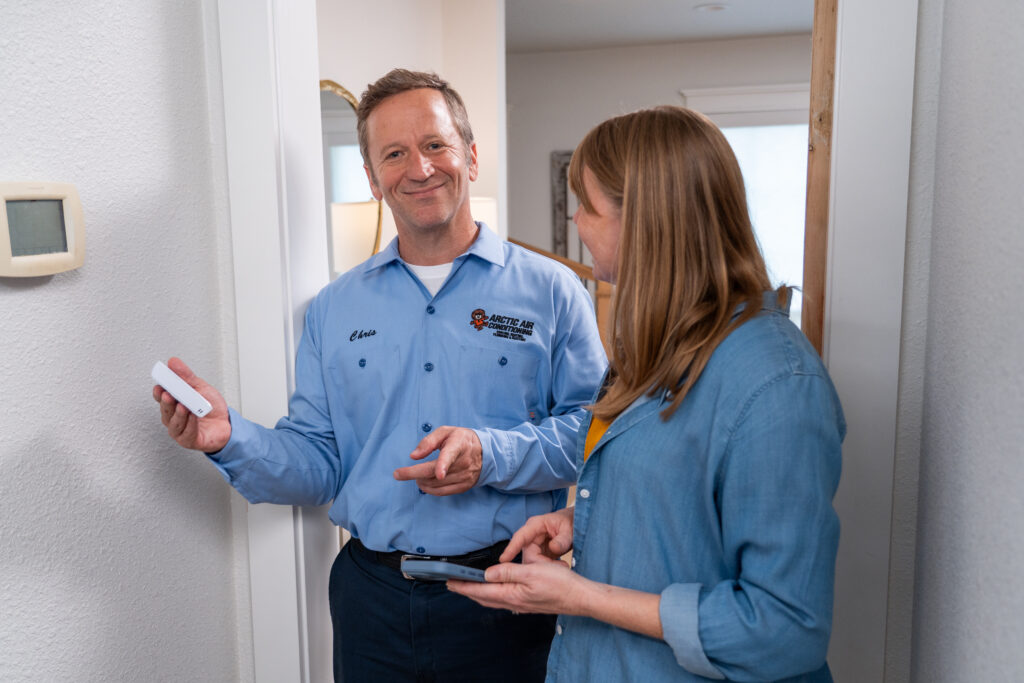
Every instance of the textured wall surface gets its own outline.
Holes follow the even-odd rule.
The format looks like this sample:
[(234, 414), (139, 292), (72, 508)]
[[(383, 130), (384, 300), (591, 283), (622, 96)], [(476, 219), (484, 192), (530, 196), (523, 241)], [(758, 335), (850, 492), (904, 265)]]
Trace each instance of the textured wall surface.
[(223, 139), (218, 85), (208, 86), (210, 11), (198, 2), (85, 1), (77, 3), (4, 3), (0, 47), (0, 173), (2, 180), (49, 180), (76, 183), (85, 213), (87, 254), (82, 269), (44, 278), (0, 280), (0, 681), (237, 681), (246, 637), (239, 637), (239, 577), (244, 576), (244, 543), (233, 539), (231, 491), (202, 457), (179, 449), (165, 435), (150, 395), (149, 369), (155, 360), (179, 354), (210, 380), (237, 392), (233, 322), (222, 311), (232, 311), (223, 190)]
[(919, 682), (1020, 681), (1024, 667), (1024, 591), (1018, 578), (1024, 559), (1024, 392), (1024, 317), (1020, 294), (1024, 288), (1024, 193), (1024, 135), (1014, 122), (1024, 103), (1024, 86), (1018, 69), (1024, 60), (1020, 29), (1024, 24), (1024, 4), (997, 0), (926, 0), (921, 4), (930, 11), (938, 6), (943, 16), (937, 123), (933, 131), (925, 110), (914, 131), (935, 136), (935, 176), (923, 409), (912, 679)]

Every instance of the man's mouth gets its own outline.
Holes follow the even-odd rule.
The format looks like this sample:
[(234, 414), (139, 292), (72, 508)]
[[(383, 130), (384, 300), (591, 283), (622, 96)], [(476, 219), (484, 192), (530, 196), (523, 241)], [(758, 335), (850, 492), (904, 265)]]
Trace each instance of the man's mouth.
[(402, 194), (414, 199), (427, 197), (444, 187), (444, 183), (426, 188), (419, 188), (402, 190)]

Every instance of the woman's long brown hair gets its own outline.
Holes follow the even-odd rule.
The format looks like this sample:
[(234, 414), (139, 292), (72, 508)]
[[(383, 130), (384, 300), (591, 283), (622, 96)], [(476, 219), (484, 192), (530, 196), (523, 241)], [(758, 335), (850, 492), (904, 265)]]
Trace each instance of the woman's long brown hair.
[[(666, 393), (671, 404), (661, 413), (664, 420), (673, 414), (700, 376), (716, 347), (730, 332), (761, 310), (763, 293), (771, 288), (764, 261), (751, 226), (742, 176), (736, 158), (721, 131), (703, 115), (681, 107), (665, 106), (612, 118), (592, 129), (576, 149), (569, 167), (570, 186), (586, 210), (594, 211), (583, 184), (583, 171), (587, 168), (603, 193), (621, 210), (622, 229), (617, 258), (611, 367), (613, 380), (593, 408), (595, 416), (610, 422), (640, 396)], [(780, 300), (788, 298), (788, 288), (779, 287)], [(742, 314), (734, 316), (741, 304)]]

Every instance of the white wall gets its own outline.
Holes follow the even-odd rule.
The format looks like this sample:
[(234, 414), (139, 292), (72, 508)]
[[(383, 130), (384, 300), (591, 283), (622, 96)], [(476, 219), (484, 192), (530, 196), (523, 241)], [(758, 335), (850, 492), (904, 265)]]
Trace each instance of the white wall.
[[(344, 3), (337, 0), (317, 0), (320, 65), (320, 78), (334, 80), (359, 97), (370, 83), (397, 67), (423, 71), (434, 71), (451, 83), (464, 99), (478, 148), (479, 178), (471, 187), (471, 195), (496, 198), (499, 205), (499, 234), (506, 234), (502, 217), (506, 194), (505, 165), (506, 130), (505, 112), (504, 0), (386, 0), (370, 3)], [(394, 235), (384, 235), (385, 241)]]
[(464, 100), (477, 144), (479, 171), (477, 180), (471, 185), (471, 195), (496, 199), (498, 207), (498, 225), (490, 226), (503, 236), (507, 235), (506, 73), (504, 0), (444, 0), (444, 42), (442, 75), (452, 83)]
[(65, 681), (248, 680), (251, 676), (246, 544), (232, 533), (234, 515), (245, 513), (226, 484), (202, 456), (182, 451), (167, 438), (150, 395), (149, 368), (156, 359), (179, 353), (232, 398), (237, 392), (227, 219), (224, 203), (223, 131), (219, 84), (207, 77), (216, 69), (215, 19), (202, 3), (87, 1), (73, 4), (6, 3), (0, 78), (3, 124), (0, 128), (0, 176), (5, 180), (59, 180), (77, 184), (85, 213), (87, 255), (82, 269), (45, 278), (0, 280), (0, 440), (0, 681)]
[(914, 629), (913, 680), (923, 682), (1020, 680), (1024, 666), (1024, 589), (1018, 579), (1024, 560), (1024, 389), (1024, 320), (1021, 294), (1024, 284), (1024, 233), (1021, 229), (1024, 134), (1009, 122), (1024, 105), (1024, 90), (1018, 68), (1024, 60), (1020, 29), (1024, 24), (1024, 4), (991, 0), (922, 0), (922, 22), (942, 29), (929, 43), (941, 45), (941, 59), (919, 64), (918, 87), (938, 87), (918, 98), (925, 105), (915, 108), (915, 133), (934, 140), (933, 154), (922, 153), (915, 161), (912, 175), (935, 173), (930, 238), (913, 256), (928, 270), (926, 343), (923, 353), (923, 388), (921, 404), (900, 405), (903, 414), (919, 411), (922, 417)]
[(318, 39), (320, 58), (320, 78), (333, 80), (346, 88), (358, 98), (368, 85), (394, 67), (437, 72), (443, 76), (442, 15), (443, 0), (381, 0), (373, 2), (345, 2), (341, 0), (317, 0)]
[(573, 149), (591, 127), (610, 117), (657, 104), (682, 104), (680, 89), (798, 83), (810, 81), (811, 42), (809, 34), (766, 38), (670, 44), (577, 51), (509, 54), (507, 58), (507, 84), (509, 143), (509, 235), (546, 249), (551, 249), (550, 152)]

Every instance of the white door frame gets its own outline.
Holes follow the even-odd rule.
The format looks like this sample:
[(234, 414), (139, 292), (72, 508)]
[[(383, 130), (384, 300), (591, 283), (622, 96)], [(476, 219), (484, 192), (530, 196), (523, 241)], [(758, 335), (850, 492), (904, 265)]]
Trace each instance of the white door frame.
[[(839, 681), (882, 680), (887, 647), (908, 647), (899, 634), (886, 633), (886, 609), (891, 589), (888, 564), (891, 528), (899, 356), (918, 1), (839, 0), (838, 15), (825, 356), (846, 410), (849, 432), (844, 448), (844, 472), (836, 503), (843, 525), (838, 567), (835, 626), (830, 658)], [(292, 387), (295, 342), (307, 300), (328, 281), (317, 80), (315, 0), (218, 0), (238, 331), (241, 407), (247, 417), (268, 425), (286, 412), (286, 399)], [(326, 617), (326, 573), (336, 536), (322, 512), (269, 506), (250, 506), (248, 525), (256, 681), (329, 681), (330, 625)]]
[[(294, 359), (306, 305), (328, 280), (326, 225), (321, 145), (316, 16), (315, 0), (217, 0), (225, 115), (225, 129), (240, 380), (240, 411), (248, 418), (270, 427), (287, 411), (287, 400), (294, 387)], [(247, 514), (254, 670), (257, 683), (319, 682), (331, 680), (331, 631), (327, 595), (327, 576), (338, 547), (338, 536), (324, 509), (249, 504)]]
[(824, 356), (840, 396), (849, 428), (843, 450), (843, 473), (835, 504), (841, 523), (833, 630), (829, 659), (837, 681), (906, 681), (910, 667), (886, 666), (887, 660), (909, 662), (909, 623), (887, 622), (889, 598), (913, 587), (890, 582), (891, 547), (909, 540), (893, 537), (893, 496), (917, 494), (894, 489), (894, 474), (905, 246), (907, 229), (911, 132), (918, 0), (838, 0), (830, 210), (824, 339)]

